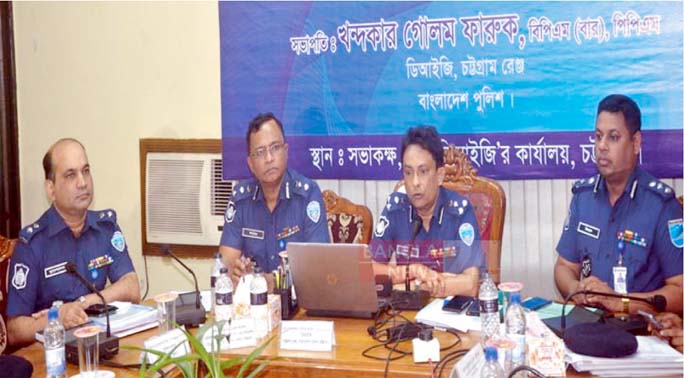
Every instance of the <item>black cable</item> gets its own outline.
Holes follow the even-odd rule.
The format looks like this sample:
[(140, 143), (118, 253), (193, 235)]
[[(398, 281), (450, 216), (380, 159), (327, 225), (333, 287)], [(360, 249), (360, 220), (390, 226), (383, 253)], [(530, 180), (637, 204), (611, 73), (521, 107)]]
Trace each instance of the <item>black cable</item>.
[(146, 298), (148, 294), (149, 288), (148, 267), (147, 262), (147, 256), (143, 254), (144, 263), (145, 281), (146, 287), (145, 292), (141, 300), (142, 301), (144, 301)]
[(547, 377), (537, 370), (529, 366), (525, 365), (520, 365), (512, 370), (508, 375), (508, 378), (512, 378), (517, 373), (523, 371), (527, 371), (534, 375), (535, 377), (540, 378), (547, 378)]
[(398, 345), (398, 344), (402, 342), (402, 335), (404, 331), (406, 328), (404, 327), (402, 328), (401, 328), (398, 335), (397, 340), (393, 347), (390, 351), (387, 357), (384, 372), (384, 378), (387, 378), (387, 376), (389, 368), (389, 364), (391, 360), (391, 356), (393, 351)]
[(470, 350), (463, 349), (459, 349), (444, 356), (434, 367), (432, 373), (436, 372), (439, 367), (439, 372), (437, 377), (441, 377), (444, 369), (448, 363), (461, 357), (466, 354)]

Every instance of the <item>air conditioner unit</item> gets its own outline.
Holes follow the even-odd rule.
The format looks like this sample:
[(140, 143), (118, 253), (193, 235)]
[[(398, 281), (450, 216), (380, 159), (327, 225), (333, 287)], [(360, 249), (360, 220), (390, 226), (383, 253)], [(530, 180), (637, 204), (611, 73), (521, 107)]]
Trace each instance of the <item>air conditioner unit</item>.
[(146, 155), (146, 238), (148, 243), (218, 246), (224, 222), (224, 215), (235, 181), (223, 181), (222, 176), (222, 162), (220, 154), (202, 153), (155, 153), (151, 152)]

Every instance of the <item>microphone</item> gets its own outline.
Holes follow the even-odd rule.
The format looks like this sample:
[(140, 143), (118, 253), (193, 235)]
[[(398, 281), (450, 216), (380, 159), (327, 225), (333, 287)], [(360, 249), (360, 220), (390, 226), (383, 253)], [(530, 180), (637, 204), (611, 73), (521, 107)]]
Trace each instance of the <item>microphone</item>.
[(635, 336), (613, 322), (614, 323), (603, 323), (593, 322), (574, 324), (566, 330), (566, 324), (565, 305), (575, 296), (581, 294), (590, 294), (616, 298), (623, 298), (647, 303), (659, 311), (664, 311), (667, 302), (665, 296), (659, 295), (649, 298), (643, 298), (621, 294), (607, 293), (588, 290), (579, 290), (568, 295), (563, 303), (560, 321), (560, 335), (569, 349), (576, 353), (597, 357), (611, 358), (628, 356), (636, 352), (638, 344)]
[(411, 222), (411, 240), (409, 246), (408, 255), (405, 273), (405, 291), (396, 290), (392, 291), (391, 304), (394, 309), (401, 310), (419, 310), (429, 303), (430, 293), (425, 290), (421, 290), (411, 291), (410, 286), (409, 268), (411, 261), (411, 251), (413, 248), (415, 240), (422, 227), (422, 219), (418, 217)]
[[(89, 281), (84, 278), (77, 270), (75, 264), (72, 262), (68, 262), (65, 268), (67, 272), (74, 275), (87, 287), (89, 291), (96, 294), (100, 299), (105, 307), (107, 306), (106, 301), (99, 290)], [(106, 336), (111, 338), (111, 332), (109, 316), (109, 311), (105, 311), (106, 321)]]
[[(176, 300), (176, 323), (182, 325), (197, 326), (206, 320), (206, 310), (201, 303), (200, 298), (200, 293), (197, 279), (193, 270), (189, 267), (171, 251), (171, 246), (167, 244), (163, 244), (160, 246), (162, 253), (172, 258), (177, 262), (192, 275), (195, 287), (195, 292), (180, 294)], [(190, 300), (194, 299), (194, 304), (188, 301), (188, 293), (191, 297)]]
[(411, 240), (409, 246), (407, 262), (406, 268), (405, 283), (405, 291), (410, 292), (409, 272), (409, 268), (411, 260), (411, 252), (416, 238), (422, 227), (422, 218), (418, 217), (412, 221), (411, 228)]
[[(109, 311), (106, 311), (107, 303), (100, 291), (76, 269), (76, 265), (72, 262), (68, 262), (65, 267), (67, 272), (77, 277), (88, 289), (90, 291), (98, 296), (102, 302), (105, 308), (106, 326), (106, 330), (105, 337), (100, 336), (98, 339), (99, 350), (101, 351), (101, 357), (105, 359), (110, 359), (119, 352), (119, 337), (111, 335), (111, 328), (109, 315)], [(73, 340), (65, 343), (66, 359), (73, 363), (78, 364), (78, 351), (77, 340)]]

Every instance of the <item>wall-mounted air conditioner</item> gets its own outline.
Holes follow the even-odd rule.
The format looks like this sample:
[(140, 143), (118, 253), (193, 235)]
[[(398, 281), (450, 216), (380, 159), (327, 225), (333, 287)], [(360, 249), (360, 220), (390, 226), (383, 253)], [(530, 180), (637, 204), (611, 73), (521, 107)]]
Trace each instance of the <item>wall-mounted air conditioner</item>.
[(223, 181), (222, 176), (222, 164), (221, 155), (217, 153), (202, 153), (150, 152), (146, 155), (145, 196), (146, 243), (175, 244), (205, 246), (218, 246), (221, 235), (225, 210), (232, 193), (234, 181)]

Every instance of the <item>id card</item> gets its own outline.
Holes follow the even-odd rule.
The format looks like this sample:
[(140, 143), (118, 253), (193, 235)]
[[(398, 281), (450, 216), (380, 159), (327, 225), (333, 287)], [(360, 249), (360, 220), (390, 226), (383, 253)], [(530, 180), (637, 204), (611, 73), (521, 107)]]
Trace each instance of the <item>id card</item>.
[(613, 286), (615, 291), (620, 294), (627, 294), (627, 268), (624, 266), (613, 266)]

